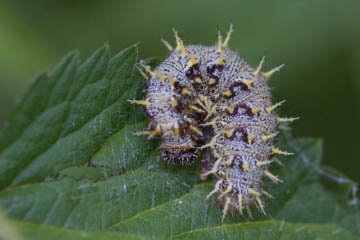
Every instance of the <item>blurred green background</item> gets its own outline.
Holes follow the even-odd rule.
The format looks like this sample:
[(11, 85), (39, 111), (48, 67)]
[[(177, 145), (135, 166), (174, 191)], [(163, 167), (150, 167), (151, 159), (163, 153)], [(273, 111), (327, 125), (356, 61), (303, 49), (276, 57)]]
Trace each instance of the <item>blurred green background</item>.
[(83, 60), (107, 41), (114, 53), (139, 41), (140, 59), (154, 56), (165, 58), (168, 52), (159, 39), (166, 38), (174, 45), (172, 27), (178, 29), (186, 44), (215, 44), (218, 30), (225, 34), (231, 22), (235, 30), (229, 45), (248, 61), (252, 66), (256, 66), (263, 55), (266, 55), (265, 70), (283, 63), (287, 66), (274, 76), (270, 81), (276, 101), (287, 100), (281, 111), (286, 116), (300, 116), (302, 119), (292, 124), (294, 136), (320, 137), (324, 139), (324, 163), (338, 169), (354, 180), (360, 181), (360, 160), (359, 156), (360, 122), (360, 0), (280, 0), (246, 1), (174, 0), (152, 1), (148, 0), (130, 1), (100, 1), (96, 0), (78, 1), (15, 1), (1, 0), (0, 5), (0, 124), (6, 124), (7, 115), (18, 99), (31, 83), (31, 79), (36, 73), (51, 69), (66, 52), (75, 49), (79, 49)]

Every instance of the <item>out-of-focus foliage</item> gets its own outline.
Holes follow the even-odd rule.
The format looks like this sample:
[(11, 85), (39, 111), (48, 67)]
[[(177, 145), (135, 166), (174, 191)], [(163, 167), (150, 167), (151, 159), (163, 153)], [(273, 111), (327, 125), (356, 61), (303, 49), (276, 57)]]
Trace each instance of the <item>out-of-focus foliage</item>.
[(360, 64), (360, 2), (355, 0), (280, 1), (243, 1), (233, 0), (224, 2), (211, 0), (157, 1), (98, 1), (94, 0), (84, 1), (18, 1), (2, 0), (0, 7), (0, 122), (4, 122), (11, 107), (24, 90), (30, 83), (29, 79), (37, 72), (48, 69), (53, 66), (64, 53), (74, 49), (79, 49), (84, 57), (105, 42), (110, 42), (115, 52), (140, 41), (139, 49), (141, 59), (151, 56), (167, 57), (167, 51), (160, 42), (161, 37), (174, 42), (171, 27), (178, 28), (186, 43), (197, 44), (212, 44), (216, 42), (217, 30), (226, 32), (230, 23), (234, 24), (235, 30), (230, 46), (246, 59), (252, 66), (257, 65), (262, 55), (267, 55), (265, 68), (270, 68), (285, 62), (286, 67), (271, 80), (275, 100), (287, 99), (283, 114), (302, 117), (293, 125), (295, 136), (314, 136), (323, 138), (325, 148), (324, 163), (331, 165), (342, 171), (355, 180), (360, 180), (358, 154), (360, 111), (360, 72), (357, 68)]
[(0, 210), (0, 239), (3, 240), (20, 240), (22, 239), (16, 228), (12, 222), (10, 222), (3, 212), (1, 208)]

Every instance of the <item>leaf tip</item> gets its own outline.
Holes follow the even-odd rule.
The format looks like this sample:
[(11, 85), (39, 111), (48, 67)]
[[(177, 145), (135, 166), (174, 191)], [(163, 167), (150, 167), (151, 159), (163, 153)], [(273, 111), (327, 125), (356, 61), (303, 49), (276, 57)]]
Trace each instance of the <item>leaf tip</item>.
[(77, 49), (74, 50), (69, 52), (68, 54), (69, 58), (78, 58), (80, 55), (80, 51)]
[(100, 49), (103, 49), (105, 51), (110, 51), (110, 46), (108, 42), (105, 42), (102, 48)]

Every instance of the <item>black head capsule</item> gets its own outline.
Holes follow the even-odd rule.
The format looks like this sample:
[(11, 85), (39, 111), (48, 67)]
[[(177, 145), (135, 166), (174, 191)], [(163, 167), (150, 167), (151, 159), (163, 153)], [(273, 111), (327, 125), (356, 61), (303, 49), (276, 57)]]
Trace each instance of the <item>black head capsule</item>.
[(192, 164), (197, 160), (198, 156), (198, 150), (194, 148), (188, 148), (184, 149), (171, 147), (166, 147), (161, 150), (161, 154), (165, 161), (170, 164), (176, 164), (187, 165)]

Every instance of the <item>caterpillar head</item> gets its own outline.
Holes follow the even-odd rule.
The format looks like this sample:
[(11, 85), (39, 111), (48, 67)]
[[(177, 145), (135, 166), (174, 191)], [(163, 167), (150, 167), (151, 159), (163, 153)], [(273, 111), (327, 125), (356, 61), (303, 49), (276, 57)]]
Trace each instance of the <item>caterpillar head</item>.
[(183, 136), (185, 137), (171, 138), (167, 138), (163, 139), (163, 142), (161, 146), (161, 153), (165, 161), (172, 164), (180, 164), (185, 165), (194, 163), (197, 160), (198, 156), (198, 150), (193, 146), (191, 138), (188, 136)]

